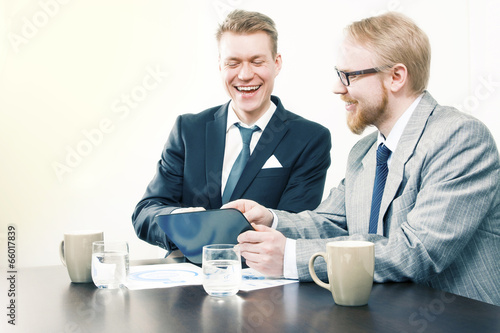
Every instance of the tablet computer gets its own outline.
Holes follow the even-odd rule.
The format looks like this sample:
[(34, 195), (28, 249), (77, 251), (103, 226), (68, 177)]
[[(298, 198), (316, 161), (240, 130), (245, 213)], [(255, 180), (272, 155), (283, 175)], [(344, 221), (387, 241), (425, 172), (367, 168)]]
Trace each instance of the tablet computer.
[(239, 234), (245, 231), (254, 229), (241, 212), (235, 209), (220, 209), (218, 210), (211, 210), (163, 215), (156, 215), (155, 220), (168, 237), (191, 262), (198, 264), (202, 264), (202, 252), (203, 246), (213, 244), (237, 244), (237, 238)]

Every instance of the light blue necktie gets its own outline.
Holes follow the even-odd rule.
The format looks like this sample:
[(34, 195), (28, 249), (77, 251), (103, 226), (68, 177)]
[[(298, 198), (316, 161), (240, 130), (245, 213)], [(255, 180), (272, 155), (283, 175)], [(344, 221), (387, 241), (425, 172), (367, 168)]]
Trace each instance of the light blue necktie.
[(242, 149), (235, 162), (231, 170), (223, 193), (222, 200), (223, 205), (229, 201), (238, 181), (247, 163), (250, 156), (250, 142), (254, 131), (261, 129), (255, 125), (250, 128), (241, 127), (238, 123), (234, 123), (239, 129), (242, 139), (243, 145)]
[(387, 162), (391, 152), (384, 144), (380, 144), (377, 150), (377, 154), (376, 159), (377, 159), (376, 172), (372, 198), (371, 210), (369, 226), (369, 233), (376, 234), (377, 230), (380, 207), (381, 201), (383, 194), (387, 176), (388, 172), (388, 167)]

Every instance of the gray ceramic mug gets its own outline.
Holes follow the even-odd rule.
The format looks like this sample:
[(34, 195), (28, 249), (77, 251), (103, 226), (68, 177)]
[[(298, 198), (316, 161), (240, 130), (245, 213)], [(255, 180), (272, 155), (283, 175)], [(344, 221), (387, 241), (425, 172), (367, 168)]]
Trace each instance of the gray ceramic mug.
[(70, 277), (71, 281), (75, 283), (85, 283), (92, 282), (91, 269), (92, 247), (92, 243), (95, 241), (103, 241), (103, 232), (95, 230), (84, 230), (78, 231), (68, 232), (64, 234), (64, 239), (60, 244), (60, 258), (64, 266), (66, 266)]

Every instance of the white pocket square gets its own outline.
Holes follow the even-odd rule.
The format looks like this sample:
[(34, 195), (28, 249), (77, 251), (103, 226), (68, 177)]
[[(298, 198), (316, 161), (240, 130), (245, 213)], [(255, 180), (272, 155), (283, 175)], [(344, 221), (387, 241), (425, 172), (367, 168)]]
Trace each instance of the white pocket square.
[(262, 168), (262, 169), (273, 168), (281, 168), (283, 167), (276, 157), (274, 156), (276, 155), (272, 155), (266, 162)]

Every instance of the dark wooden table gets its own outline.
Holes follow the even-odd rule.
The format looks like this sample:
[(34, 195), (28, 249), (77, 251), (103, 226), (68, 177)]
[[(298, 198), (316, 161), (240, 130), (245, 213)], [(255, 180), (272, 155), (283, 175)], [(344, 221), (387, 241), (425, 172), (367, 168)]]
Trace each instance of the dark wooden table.
[(299, 283), (249, 292), (240, 292), (235, 296), (224, 299), (208, 297), (201, 286), (193, 286), (131, 291), (126, 289), (114, 290), (97, 290), (93, 284), (72, 284), (65, 269), (61, 266), (18, 269), (16, 326), (6, 325), (5, 313), (2, 321), (8, 332), (182, 332), (382, 332), (500, 332), (500, 307), (454, 295), (411, 283), (385, 284), (374, 285), (369, 304), (361, 307), (344, 307), (336, 305), (328, 291), (312, 283)]

